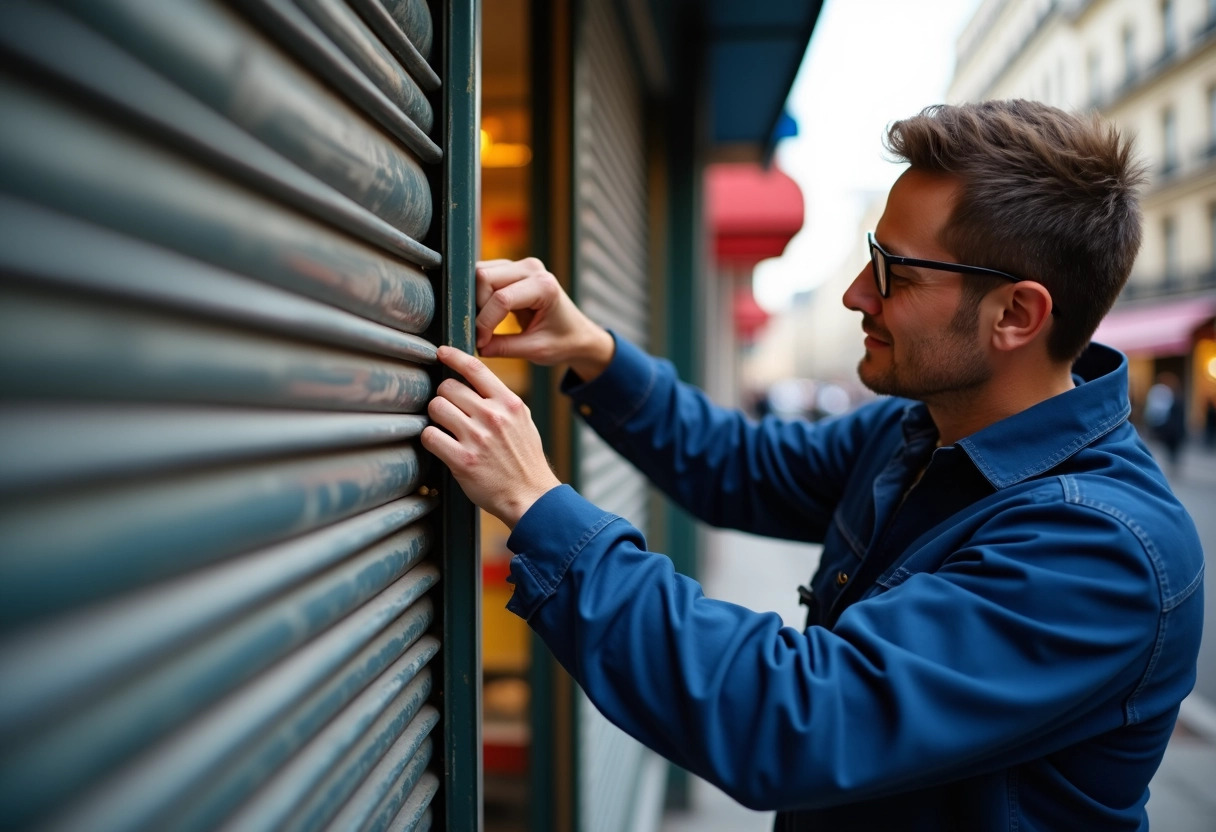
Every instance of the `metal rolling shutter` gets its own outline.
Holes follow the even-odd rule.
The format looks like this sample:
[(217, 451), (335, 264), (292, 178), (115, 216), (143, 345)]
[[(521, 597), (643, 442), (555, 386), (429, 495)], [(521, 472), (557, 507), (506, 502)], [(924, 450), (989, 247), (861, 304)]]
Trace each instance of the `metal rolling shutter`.
[(0, 813), (6, 828), (103, 829), (426, 829), (439, 780), (432, 763), (439, 712), (433, 703), (437, 580), (433, 497), (423, 495), (419, 449), (435, 346), (422, 338), (436, 312), (428, 269), (438, 266), (431, 195), (441, 162), (430, 103), (440, 79), (425, 63), (433, 25), (423, 0), (251, 0), (232, 7), (210, 0), (63, 0), (0, 6), (0, 530)]
[[(576, 211), (575, 298), (589, 317), (644, 348), (649, 339), (648, 221), (642, 91), (614, 5), (606, 2), (586, 3), (575, 67), (575, 187)], [(653, 769), (648, 762), (654, 755), (611, 724), (583, 697), (579, 700), (579, 808), (581, 832), (632, 832), (638, 828), (635, 814), (642, 773)], [(644, 477), (579, 422), (577, 481), (580, 492), (603, 509), (617, 513), (646, 531), (648, 486)]]

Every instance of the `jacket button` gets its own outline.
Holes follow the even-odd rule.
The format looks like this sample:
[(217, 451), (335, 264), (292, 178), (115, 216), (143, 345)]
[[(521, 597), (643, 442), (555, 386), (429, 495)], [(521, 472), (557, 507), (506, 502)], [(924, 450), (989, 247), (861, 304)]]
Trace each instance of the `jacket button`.
[(588, 404), (581, 404), (578, 409), (581, 414), (586, 417), (592, 415), (592, 407)]
[(843, 571), (839, 571), (836, 576), (836, 581), (837, 585), (842, 587), (848, 583), (849, 577), (847, 573)]

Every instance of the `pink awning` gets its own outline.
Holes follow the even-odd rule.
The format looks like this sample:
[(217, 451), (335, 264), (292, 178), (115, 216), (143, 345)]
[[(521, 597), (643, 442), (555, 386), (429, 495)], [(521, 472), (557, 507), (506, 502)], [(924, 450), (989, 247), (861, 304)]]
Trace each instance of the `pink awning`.
[(1184, 354), (1190, 350), (1194, 331), (1204, 322), (1216, 315), (1216, 298), (1208, 297), (1158, 303), (1152, 306), (1116, 310), (1108, 314), (1096, 331), (1093, 340), (1116, 348), (1128, 354), (1148, 354), (1163, 356)]

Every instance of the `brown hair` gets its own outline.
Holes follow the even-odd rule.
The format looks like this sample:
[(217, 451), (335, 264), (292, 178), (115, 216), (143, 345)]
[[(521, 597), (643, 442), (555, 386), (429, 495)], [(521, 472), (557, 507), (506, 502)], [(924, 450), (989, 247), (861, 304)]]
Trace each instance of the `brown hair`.
[[(1083, 117), (1034, 101), (1012, 100), (959, 105), (937, 105), (889, 126), (886, 149), (915, 169), (957, 177), (961, 182), (960, 196), (942, 233), (942, 245), (962, 262), (994, 268), (1041, 283), (1051, 292), (1056, 312), (1046, 346), (1053, 361), (1072, 361), (1082, 352), (1128, 278), (1141, 241), (1141, 218), (1137, 192), (1144, 180), (1144, 166), (1133, 158), (1132, 141), (1095, 116)], [(988, 281), (968, 282), (964, 306), (974, 306), (994, 284)]]

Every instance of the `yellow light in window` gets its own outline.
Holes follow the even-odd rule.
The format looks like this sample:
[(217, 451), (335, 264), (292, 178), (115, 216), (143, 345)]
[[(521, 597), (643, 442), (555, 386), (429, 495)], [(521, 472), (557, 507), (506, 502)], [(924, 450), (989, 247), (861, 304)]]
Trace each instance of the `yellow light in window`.
[(497, 142), (488, 128), (494, 126), (488, 119), (485, 126), (480, 131), (480, 146), (481, 166), (489, 168), (507, 168), (522, 167), (528, 165), (533, 157), (529, 146), (523, 143)]
[(1207, 374), (1212, 380), (1216, 381), (1216, 355), (1208, 360), (1205, 370)]
[(522, 167), (528, 165), (532, 158), (531, 150), (528, 145), (520, 143), (492, 143), (482, 154), (481, 162), (483, 167), (494, 168), (507, 168)]

